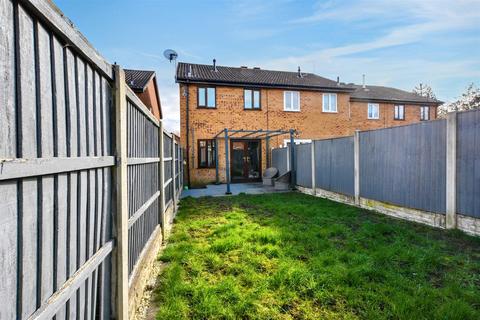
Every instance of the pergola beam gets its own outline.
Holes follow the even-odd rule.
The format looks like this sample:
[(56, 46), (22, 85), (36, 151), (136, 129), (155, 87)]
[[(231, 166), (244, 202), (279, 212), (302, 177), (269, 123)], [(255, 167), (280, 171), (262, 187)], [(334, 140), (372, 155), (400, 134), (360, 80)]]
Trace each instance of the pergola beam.
[[(237, 139), (243, 139), (247, 137), (251, 139), (265, 139), (267, 146), (267, 165), (269, 161), (269, 141), (272, 137), (289, 134), (290, 136), (290, 142), (292, 146), (294, 145), (294, 136), (295, 130), (291, 129), (287, 131), (283, 130), (265, 130), (261, 129), (257, 130), (243, 130), (245, 129), (235, 130), (226, 128), (217, 133), (213, 138), (215, 141), (216, 183), (219, 184), (219, 167), (218, 144), (219, 140), (223, 138), (225, 145), (225, 166), (227, 187), (226, 194), (231, 194), (230, 160), (229, 157), (229, 139), (240, 132), (245, 134), (241, 136), (236, 136)], [(290, 149), (290, 163), (294, 163), (294, 146)], [(295, 170), (291, 171), (292, 176), (291, 183), (293, 188), (295, 182)]]
[[(269, 138), (280, 135), (289, 134), (290, 134), (290, 129), (289, 131), (281, 130), (262, 130), (264, 129), (256, 130), (246, 130), (242, 129), (238, 130), (228, 129), (224, 129), (218, 133), (212, 138), (215, 139), (222, 139), (221, 135), (225, 133), (226, 130), (227, 132), (227, 137), (230, 138), (239, 133), (245, 133), (245, 134), (241, 136), (237, 136), (238, 139), (242, 139), (248, 137), (253, 136), (252, 139), (264, 139), (268, 137)], [(257, 134), (259, 135), (254, 135)]]
[[(254, 134), (263, 132), (263, 129), (259, 129), (261, 130), (251, 131), (248, 133), (242, 136), (241, 138), (246, 138), (244, 137), (250, 136)], [(243, 132), (247, 132), (249, 131), (245, 131)]]

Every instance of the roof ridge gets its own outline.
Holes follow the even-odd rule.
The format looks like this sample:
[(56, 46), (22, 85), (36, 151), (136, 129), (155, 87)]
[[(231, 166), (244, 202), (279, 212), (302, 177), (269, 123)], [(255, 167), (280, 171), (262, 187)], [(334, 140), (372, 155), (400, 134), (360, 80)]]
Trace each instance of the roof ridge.
[[(217, 63), (216, 67), (219, 68), (237, 69), (244, 70), (249, 70), (259, 72), (257, 71), (278, 72), (293, 73), (297, 74), (299, 72), (297, 71), (275, 70), (269, 69), (265, 69), (257, 66), (253, 67), (245, 67), (247, 68), (240, 66), (241, 67), (218, 65)], [(189, 62), (178, 62), (178, 65), (182, 64), (186, 65), (199, 66), (213, 67), (213, 65), (211, 64), (187, 63)], [(304, 75), (313, 75), (327, 79), (333, 81), (335, 81), (324, 77), (323, 77), (314, 73), (308, 72), (302, 72), (304, 71), (300, 72)]]

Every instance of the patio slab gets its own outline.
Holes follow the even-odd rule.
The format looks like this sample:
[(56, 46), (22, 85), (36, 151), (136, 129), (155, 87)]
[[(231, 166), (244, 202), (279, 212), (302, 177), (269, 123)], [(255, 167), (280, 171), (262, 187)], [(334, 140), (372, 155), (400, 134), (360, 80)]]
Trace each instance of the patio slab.
[[(231, 185), (231, 195), (237, 195), (241, 193), (252, 194), (260, 194), (280, 192), (286, 192), (282, 191), (275, 190), (273, 186), (266, 186), (261, 183), (236, 183)], [(212, 196), (226, 196), (226, 184), (221, 184), (217, 185), (207, 185), (207, 188), (195, 189), (183, 190), (181, 198), (189, 197), (199, 198), (197, 197)]]

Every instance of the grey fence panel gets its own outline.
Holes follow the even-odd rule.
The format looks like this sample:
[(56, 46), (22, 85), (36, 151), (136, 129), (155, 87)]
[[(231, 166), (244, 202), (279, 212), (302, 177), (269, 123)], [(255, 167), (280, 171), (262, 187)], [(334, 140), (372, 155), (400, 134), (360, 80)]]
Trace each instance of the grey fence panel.
[(133, 271), (139, 260), (141, 254), (156, 228), (160, 222), (159, 209), (160, 198), (159, 167), (160, 159), (158, 145), (159, 147), (159, 122), (151, 118), (149, 112), (146, 108), (134, 95), (134, 93), (127, 89), (127, 134), (127, 155), (128, 207), (129, 225), (128, 236), (128, 267), (129, 275), (132, 276)]
[(164, 133), (164, 172), (165, 204), (166, 208), (170, 202), (173, 201), (174, 194), (173, 181), (174, 177), (173, 166), (173, 158), (172, 141), (173, 137), (166, 133)]
[[(77, 317), (77, 309), (91, 317), (97, 314), (101, 318), (110, 318), (110, 260), (90, 261), (94, 254), (106, 245), (107, 258), (111, 252), (111, 227), (111, 167), (114, 163), (111, 151), (109, 127), (110, 120), (110, 76), (103, 71), (106, 65), (100, 66), (91, 61), (99, 61), (98, 55), (91, 59), (84, 54), (89, 51), (76, 46), (82, 41), (70, 42), (65, 32), (75, 33), (74, 28), (59, 31), (59, 24), (54, 28), (45, 16), (57, 14), (58, 21), (66, 22), (44, 2), (17, 1), (5, 0), (0, 2), (0, 20), (3, 28), (0, 34), (0, 72), (3, 80), (0, 89), (0, 160), (3, 164), (0, 175), (0, 231), (3, 235), (0, 247), (0, 319), (23, 319), (40, 315), (61, 319)], [(59, 302), (53, 308), (49, 300), (70, 279), (67, 290), (61, 292)], [(64, 159), (82, 157), (76, 164), (64, 168)], [(88, 262), (91, 267), (86, 275), (80, 268)], [(81, 162), (98, 164), (82, 170)], [(102, 310), (96, 310), (96, 305), (107, 304)]]
[(295, 150), (294, 154), (295, 158), (296, 176), (296, 183), (301, 186), (309, 188), (313, 187), (312, 186), (312, 168), (311, 147), (311, 143), (307, 144), (303, 144), (295, 145)]
[(180, 156), (180, 145), (175, 142), (175, 182), (176, 192), (178, 192), (179, 191), (181, 187), (180, 176), (181, 165), (180, 164), (181, 161)]
[(279, 173), (279, 175), (281, 175), (285, 174), (288, 170), (288, 157), (287, 159), (288, 153), (288, 148), (279, 148), (275, 149), (272, 149), (272, 167), (274, 167), (278, 169)]
[(476, 218), (480, 218), (480, 111), (470, 111), (457, 114), (457, 159), (456, 163), (457, 169), (457, 184), (456, 188), (457, 208), (458, 213)]
[(343, 137), (345, 138), (328, 139), (324, 140), (314, 141), (315, 145), (315, 177), (316, 187), (330, 191), (336, 192), (352, 196), (354, 195), (354, 144), (353, 137)]
[(360, 132), (360, 195), (366, 198), (386, 202), (405, 207), (440, 213), (445, 213), (446, 167), (446, 123), (443, 119), (412, 125), (365, 132)]

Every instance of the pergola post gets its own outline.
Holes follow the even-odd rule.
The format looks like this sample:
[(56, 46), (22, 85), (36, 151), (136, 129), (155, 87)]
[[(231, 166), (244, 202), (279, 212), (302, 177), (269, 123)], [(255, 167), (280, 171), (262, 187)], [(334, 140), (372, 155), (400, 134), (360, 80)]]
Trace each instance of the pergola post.
[(290, 162), (291, 182), (291, 189), (294, 189), (296, 184), (296, 174), (294, 158), (295, 149), (294, 136), (294, 130), (292, 129), (290, 129)]
[(218, 139), (216, 136), (215, 141), (215, 165), (216, 183), (217, 185), (220, 184), (219, 179), (219, 167), (218, 150)]
[(227, 189), (226, 193), (227, 195), (231, 194), (230, 183), (230, 166), (229, 151), (228, 130), (226, 127), (224, 130), (225, 138), (224, 136), (225, 142), (225, 152), (226, 160), (225, 158), (226, 164), (226, 175)]
[(265, 139), (266, 145), (266, 167), (269, 168), (271, 166), (270, 161), (270, 137), (268, 136), (267, 135)]

